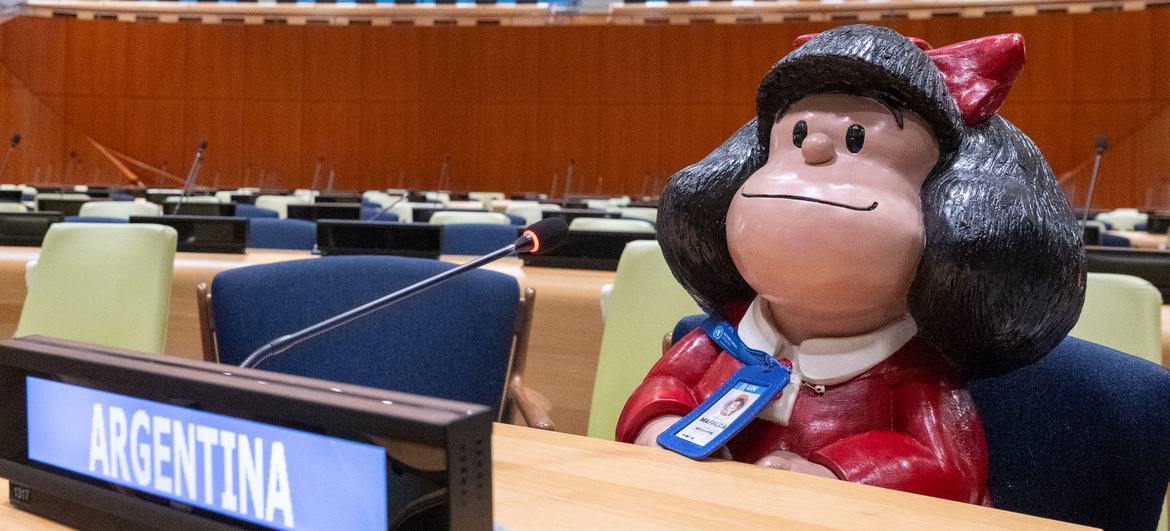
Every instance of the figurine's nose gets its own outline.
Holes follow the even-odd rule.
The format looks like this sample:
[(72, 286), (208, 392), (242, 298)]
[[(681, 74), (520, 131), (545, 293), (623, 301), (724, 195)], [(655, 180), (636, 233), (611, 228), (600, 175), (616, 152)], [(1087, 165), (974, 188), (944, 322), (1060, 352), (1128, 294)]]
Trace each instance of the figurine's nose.
[(831, 161), (835, 155), (835, 150), (831, 140), (828, 136), (822, 133), (813, 133), (805, 138), (802, 143), (801, 148), (802, 155), (806, 163), (810, 165), (820, 165)]

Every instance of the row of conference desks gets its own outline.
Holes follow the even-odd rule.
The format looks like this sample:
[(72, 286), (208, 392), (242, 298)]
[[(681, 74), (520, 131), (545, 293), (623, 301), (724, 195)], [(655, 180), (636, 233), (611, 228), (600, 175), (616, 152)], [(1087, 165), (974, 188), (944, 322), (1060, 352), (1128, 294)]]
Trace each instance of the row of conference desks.
[[(662, 530), (695, 529), (1000, 529), (1023, 530), (1083, 528), (1069, 524), (1004, 511), (733, 462), (698, 462), (660, 450), (496, 423), (492, 439), (494, 520), (505, 531), (560, 529)], [(54, 530), (67, 528), (5, 504), (0, 504), (0, 528), (7, 530)], [(8, 480), (0, 480), (0, 491), (8, 494)]]

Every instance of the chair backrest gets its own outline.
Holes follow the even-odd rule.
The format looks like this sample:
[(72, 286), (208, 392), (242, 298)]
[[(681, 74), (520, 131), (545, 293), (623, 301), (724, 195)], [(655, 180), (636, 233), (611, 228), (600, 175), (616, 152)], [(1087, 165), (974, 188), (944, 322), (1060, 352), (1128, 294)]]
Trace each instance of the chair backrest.
[(128, 218), (112, 217), (90, 217), (70, 216), (66, 216), (63, 221), (75, 223), (127, 223), (129, 222)]
[(468, 198), (474, 201), (489, 202), (495, 200), (502, 200), (506, 199), (506, 195), (501, 192), (468, 192)]
[(587, 199), (584, 201), (586, 208), (593, 209), (605, 210), (614, 205), (611, 203), (609, 199)]
[(626, 400), (661, 354), (664, 334), (682, 317), (699, 311), (698, 306), (671, 274), (657, 241), (639, 240), (627, 243), (620, 259), (612, 291), (607, 300), (605, 324), (589, 419), (588, 436), (613, 440), (618, 417)]
[(1099, 242), (1100, 245), (1106, 247), (1113, 247), (1128, 248), (1133, 246), (1129, 238), (1105, 232), (1106, 233), (1100, 233)]
[(1033, 365), (999, 376), (968, 383), (983, 423), (989, 448), (991, 500), (997, 508), (1108, 529), (1154, 529), (1160, 518), (1170, 470), (1170, 370), (1118, 351), (1070, 337)]
[(372, 206), (367, 206), (363, 204), (360, 208), (360, 212), (359, 216), (361, 220), (368, 221), (395, 222), (399, 221), (398, 215), (388, 210), (384, 210), (384, 207), (380, 206), (376, 203), (371, 203)]
[(277, 211), (266, 208), (262, 208), (243, 203), (238, 203), (236, 206), (236, 216), (252, 218), (279, 218), (279, 214)]
[[(259, 366), (264, 369), (488, 405), (498, 410), (504, 393), (520, 306), (520, 289), (513, 276), (476, 269), (386, 309), (312, 339)], [(217, 274), (212, 285), (213, 318), (220, 362), (238, 365), (246, 356), (269, 341), (454, 267), (440, 261), (389, 256), (341, 256), (293, 261), (233, 269)]]
[(622, 207), (620, 210), (622, 218), (644, 220), (656, 224), (658, 211), (656, 208), (642, 207)]
[(218, 204), (223, 202), (216, 196), (210, 196), (204, 195), (202, 196), (172, 196), (164, 198), (166, 203), (179, 203), (182, 198), (182, 203), (203, 204)]
[(520, 227), (513, 225), (487, 224), (447, 224), (442, 227), (441, 253), (445, 255), (480, 255), (489, 253), (507, 245), (516, 240), (520, 233)]
[(438, 225), (461, 224), (496, 224), (509, 225), (512, 223), (510, 218), (506, 214), (491, 212), (474, 212), (452, 211), (435, 211), (429, 219), (429, 223)]
[(523, 217), (525, 220), (525, 225), (530, 225), (543, 219), (543, 212), (539, 204), (535, 202), (517, 201), (511, 201), (505, 208), (505, 213), (511, 215)]
[(1134, 230), (1137, 223), (1148, 223), (1148, 215), (1140, 212), (1135, 209), (1117, 209), (1096, 215), (1095, 219), (1109, 224), (1116, 230)]
[(165, 345), (177, 234), (173, 228), (154, 224), (103, 224), (57, 223), (50, 228), (44, 240), (15, 335), (42, 335), (152, 353), (162, 353)]
[(261, 248), (307, 250), (312, 250), (316, 243), (317, 229), (316, 222), (296, 219), (260, 218), (251, 218), (248, 223), (247, 248)]
[(161, 214), (159, 206), (153, 203), (141, 202), (111, 201), (92, 201), (81, 205), (78, 215), (80, 217), (111, 218), (120, 218), (127, 219), (132, 216), (157, 216)]
[(48, 192), (46, 193), (37, 193), (35, 197), (38, 199), (52, 199), (75, 200), (85, 200), (91, 198), (87, 194), (81, 193), (66, 193)]
[(1085, 302), (1077, 323), (1069, 335), (1146, 359), (1158, 364), (1162, 362), (1161, 312), (1162, 298), (1158, 289), (1146, 280), (1133, 276), (1102, 273), (1088, 273)]
[(0, 213), (25, 213), (29, 210), (26, 206), (20, 203), (12, 202), (0, 202)]
[(312, 197), (294, 196), (284, 196), (262, 195), (257, 197), (255, 204), (256, 207), (272, 210), (278, 212), (278, 217), (282, 219), (287, 218), (287, 205), (292, 204), (303, 205), (312, 203)]
[(569, 225), (569, 231), (588, 231), (611, 232), (642, 233), (654, 234), (656, 231), (653, 225), (643, 220), (637, 219), (617, 219), (586, 217), (573, 218)]

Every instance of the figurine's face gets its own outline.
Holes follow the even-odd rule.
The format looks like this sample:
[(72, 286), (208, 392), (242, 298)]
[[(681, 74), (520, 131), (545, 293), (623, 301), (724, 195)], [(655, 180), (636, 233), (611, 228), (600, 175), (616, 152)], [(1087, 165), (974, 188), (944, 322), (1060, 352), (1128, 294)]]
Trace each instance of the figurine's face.
[(744, 279), (777, 310), (826, 319), (862, 317), (874, 313), (905, 312), (906, 296), (923, 249), (923, 218), (919, 199), (920, 187), (940, 156), (933, 130), (916, 114), (904, 110), (901, 128), (892, 110), (872, 99), (838, 94), (811, 95), (795, 103), (772, 125), (768, 162), (750, 177), (732, 200), (726, 224), (730, 255)]

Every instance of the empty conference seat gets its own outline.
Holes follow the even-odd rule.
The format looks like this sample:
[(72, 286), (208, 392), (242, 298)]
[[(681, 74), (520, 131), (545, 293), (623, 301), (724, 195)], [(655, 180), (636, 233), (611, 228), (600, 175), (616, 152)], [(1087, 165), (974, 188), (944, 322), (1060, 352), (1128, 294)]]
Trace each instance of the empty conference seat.
[(1162, 350), (1161, 319), (1162, 297), (1158, 289), (1149, 282), (1134, 276), (1098, 273), (1088, 273), (1085, 302), (1078, 321), (1069, 335), (1134, 355), (1158, 364), (1162, 364)]
[(298, 250), (312, 250), (316, 243), (317, 229), (316, 222), (298, 219), (254, 218), (249, 220), (247, 238), (247, 248), (256, 248), (287, 249)]
[(116, 217), (92, 217), (70, 216), (66, 216), (62, 221), (77, 223), (127, 223), (129, 222), (128, 218)]
[(361, 220), (370, 221), (395, 222), (399, 221), (398, 215), (376, 204), (373, 206), (362, 206), (359, 214)]
[(1104, 222), (1110, 225), (1113, 229), (1118, 230), (1130, 231), (1135, 230), (1136, 225), (1140, 223), (1144, 224), (1148, 222), (1148, 215), (1132, 208), (1122, 208), (1096, 215), (1094, 219)]
[(281, 219), (287, 218), (287, 207), (291, 204), (303, 205), (312, 203), (312, 198), (293, 196), (262, 195), (257, 197), (255, 204), (256, 207), (276, 211)]
[(603, 335), (588, 423), (588, 436), (612, 440), (619, 415), (625, 402), (661, 354), (664, 334), (683, 317), (700, 311), (697, 305), (670, 272), (658, 243), (649, 239), (629, 242), (621, 255), (612, 290), (606, 300)]
[(569, 225), (569, 230), (576, 231), (614, 232), (637, 233), (645, 233), (652, 234), (656, 232), (654, 225), (646, 221), (638, 219), (617, 219), (586, 217), (577, 217), (572, 220)]
[(247, 204), (239, 203), (236, 206), (236, 216), (240, 217), (257, 218), (279, 218), (279, 214), (277, 211), (266, 208), (262, 208)]
[(658, 210), (656, 208), (642, 207), (621, 207), (619, 210), (622, 218), (629, 219), (638, 219), (650, 222), (651, 223), (656, 223)]
[(0, 202), (0, 213), (24, 213), (28, 211), (28, 208), (24, 205), (20, 203), (8, 202)]
[[(529, 290), (524, 301), (514, 277), (486, 270), (474, 270), (401, 302), (395, 308), (378, 312), (321, 335), (261, 364), (258, 368), (492, 406), (498, 418), (505, 418), (507, 397), (516, 397), (530, 425), (552, 426), (518, 378), (523, 369), (533, 291)], [(265, 343), (456, 266), (433, 260), (386, 256), (343, 256), (293, 261), (234, 269), (218, 273), (212, 283), (210, 301), (202, 297), (204, 320), (214, 328), (205, 334), (207, 355), (236, 366)]]
[(218, 197), (214, 196), (200, 195), (202, 196), (172, 196), (164, 198), (166, 203), (179, 203), (181, 198), (181, 203), (206, 204), (218, 204), (222, 202)]
[(77, 217), (90, 218), (118, 218), (127, 219), (132, 216), (160, 216), (160, 207), (154, 203), (115, 201), (93, 201), (82, 204)]
[(480, 255), (489, 253), (507, 245), (516, 240), (520, 233), (520, 227), (513, 225), (487, 224), (447, 224), (442, 227), (441, 253), (447, 255)]
[(497, 224), (508, 225), (512, 224), (512, 220), (506, 214), (491, 212), (440, 211), (432, 213), (428, 223), (439, 225), (458, 224)]
[(31, 272), (29, 287), (15, 336), (41, 335), (151, 353), (162, 353), (165, 343), (177, 234), (173, 228), (154, 224), (105, 224), (59, 223), (51, 227), (45, 237), (35, 270)]
[(543, 211), (539, 203), (522, 201), (513, 201), (506, 206), (505, 213), (509, 215), (522, 217), (524, 220), (524, 225), (530, 225), (543, 219)]

